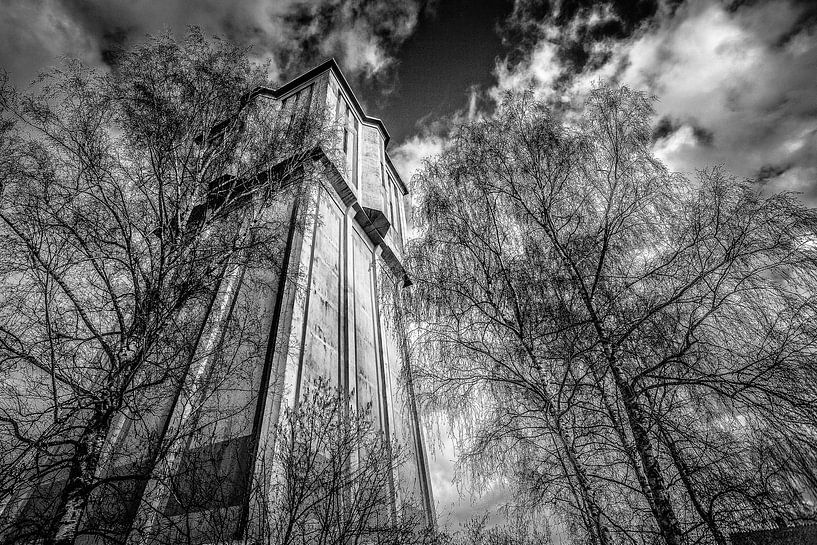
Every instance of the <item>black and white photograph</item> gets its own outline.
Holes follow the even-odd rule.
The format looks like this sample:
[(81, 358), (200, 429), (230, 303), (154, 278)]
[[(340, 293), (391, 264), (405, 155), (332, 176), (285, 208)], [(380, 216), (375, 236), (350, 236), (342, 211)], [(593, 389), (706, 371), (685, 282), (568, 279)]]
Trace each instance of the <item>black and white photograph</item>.
[(817, 545), (817, 1), (794, 0), (0, 0), (0, 545)]

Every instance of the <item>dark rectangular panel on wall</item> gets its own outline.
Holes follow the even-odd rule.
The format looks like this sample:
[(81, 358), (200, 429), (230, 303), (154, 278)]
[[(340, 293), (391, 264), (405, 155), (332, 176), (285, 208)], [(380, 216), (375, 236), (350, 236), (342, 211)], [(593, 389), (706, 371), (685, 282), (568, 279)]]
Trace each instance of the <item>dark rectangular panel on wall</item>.
[(171, 482), (171, 495), (164, 513), (169, 516), (215, 508), (240, 505), (246, 492), (245, 486), (250, 457), (249, 446), (251, 442), (251, 436), (245, 436), (217, 442), (190, 450), (184, 454), (181, 466)]
[(30, 489), (28, 497), (22, 500), (23, 504), (11, 531), (4, 528), (3, 539), (13, 543), (18, 542), (23, 543), (29, 539), (33, 542), (40, 536), (44, 535), (48, 532), (50, 524), (57, 512), (58, 502), (67, 479), (67, 470), (62, 470), (58, 473), (50, 475), (46, 478), (29, 483)]

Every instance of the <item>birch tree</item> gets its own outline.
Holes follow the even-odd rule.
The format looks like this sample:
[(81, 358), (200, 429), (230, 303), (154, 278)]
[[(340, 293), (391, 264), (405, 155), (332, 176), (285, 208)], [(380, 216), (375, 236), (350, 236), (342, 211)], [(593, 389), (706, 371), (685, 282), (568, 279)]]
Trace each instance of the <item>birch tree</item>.
[(419, 364), (416, 380), (428, 407), (447, 411), (467, 432), (463, 462), (477, 476), (493, 468), (513, 482), (531, 507), (550, 509), (591, 543), (725, 543), (728, 532), (743, 525), (814, 516), (805, 496), (814, 484), (810, 462), (815, 436), (815, 281), (817, 277), (816, 214), (788, 193), (765, 194), (760, 186), (737, 180), (715, 167), (690, 178), (669, 172), (650, 152), (651, 100), (625, 88), (594, 89), (580, 112), (549, 107), (527, 95), (509, 95), (492, 116), (456, 127), (448, 147), (416, 176), (418, 238), (408, 248), (409, 269), (415, 286), (406, 308), (413, 321)]
[[(0, 163), (0, 375), (0, 430), (4, 463), (2, 517), (13, 526), (18, 522), (10, 495), (28, 483), (53, 483), (36, 525), (16, 530), (47, 543), (74, 543), (90, 496), (104, 481), (97, 472), (122, 418), (139, 418), (161, 432), (173, 401), (194, 359), (219, 346), (202, 347), (201, 335), (213, 318), (212, 308), (219, 292), (239, 268), (254, 264), (274, 268), (281, 256), (273, 250), (291, 219), (265, 213), (276, 200), (296, 199), (299, 190), (285, 187), (309, 171), (309, 155), (322, 138), (322, 123), (305, 115), (279, 117), (275, 108), (254, 98), (267, 75), (249, 60), (247, 52), (193, 30), (180, 42), (169, 36), (153, 37), (119, 56), (110, 71), (102, 72), (71, 61), (43, 76), (28, 93), (14, 92), (5, 81), (0, 96), (3, 159)], [(155, 462), (159, 450), (147, 457)]]

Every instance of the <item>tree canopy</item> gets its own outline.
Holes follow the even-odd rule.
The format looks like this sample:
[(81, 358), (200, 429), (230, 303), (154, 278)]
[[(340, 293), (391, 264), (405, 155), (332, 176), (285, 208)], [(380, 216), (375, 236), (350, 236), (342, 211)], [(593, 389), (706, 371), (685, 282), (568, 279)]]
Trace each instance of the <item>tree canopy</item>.
[[(289, 211), (304, 184), (290, 184), (303, 178), (311, 152), (323, 139), (324, 124), (305, 115), (280, 116), (273, 102), (252, 100), (266, 77), (263, 68), (252, 65), (246, 51), (193, 29), (181, 40), (159, 35), (119, 54), (108, 71), (94, 70), (72, 60), (42, 76), (29, 91), (15, 92), (5, 80), (0, 91), (2, 157), (0, 176), (0, 432), (4, 520), (13, 520), (19, 537), (43, 537), (48, 542), (73, 543), (91, 497), (108, 483), (126, 479), (100, 471), (111, 455), (109, 448), (125, 425), (146, 441), (127, 454), (133, 457), (132, 476), (143, 485), (172, 438), (185, 437), (186, 430), (168, 430), (168, 416), (180, 405), (190, 414), (201, 404), (200, 370), (209, 359), (229, 360), (224, 334), (213, 336), (224, 316), (223, 294), (248, 267), (274, 270), (281, 265), (283, 243), (293, 216)], [(9, 498), (23, 487), (42, 494), (43, 503), (22, 527)]]
[(408, 268), (414, 284), (405, 309), (414, 326), (415, 380), (426, 407), (448, 414), (467, 431), (462, 464), (475, 478), (505, 477), (519, 494), (519, 506), (555, 514), (580, 543), (726, 543), (727, 534), (738, 528), (813, 517), (814, 455), (817, 437), (815, 371), (817, 287), (817, 215), (788, 193), (766, 194), (761, 185), (735, 179), (716, 167), (688, 177), (669, 172), (650, 151), (651, 100), (630, 89), (601, 86), (591, 91), (581, 112), (572, 114), (535, 100), (528, 94), (508, 95), (493, 115), (457, 126), (446, 149), (415, 176), (417, 238), (408, 245)]

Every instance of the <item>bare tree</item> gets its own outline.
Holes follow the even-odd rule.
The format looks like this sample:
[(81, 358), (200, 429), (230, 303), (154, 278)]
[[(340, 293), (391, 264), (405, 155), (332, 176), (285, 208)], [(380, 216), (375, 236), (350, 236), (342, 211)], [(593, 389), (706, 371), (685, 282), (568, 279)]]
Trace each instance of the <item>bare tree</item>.
[[(308, 385), (296, 407), (287, 407), (273, 433), (274, 448), (252, 475), (252, 523), (247, 534), (253, 543), (272, 545), (311, 543), (325, 544), (362, 543), (402, 544), (428, 542), (426, 522), (419, 512), (408, 508), (406, 497), (400, 509), (394, 501), (394, 476), (406, 459), (401, 447), (378, 429), (370, 409), (354, 410), (354, 396), (343, 394), (330, 387), (328, 380), (320, 378)], [(171, 494), (170, 503), (159, 512), (156, 528), (135, 534), (146, 543), (219, 543), (234, 540), (234, 513), (218, 507), (231, 504), (225, 496), (245, 493), (243, 481), (237, 482), (218, 470), (224, 456), (218, 451), (219, 441), (213, 440), (209, 448), (198, 449), (196, 456), (187, 458), (180, 470), (166, 478)]]
[(531, 545), (538, 544), (547, 545), (553, 543), (552, 533), (546, 517), (517, 510), (506, 509), (504, 513), (494, 513), (494, 518), (502, 518), (497, 522), (492, 522), (492, 516), (488, 512), (473, 516), (467, 520), (459, 523), (455, 529), (433, 529), (427, 533), (425, 543), (437, 545)]
[(19, 540), (41, 538), (48, 543), (74, 543), (95, 489), (127, 480), (124, 475), (101, 476), (120, 434), (132, 433), (146, 440), (127, 477), (145, 481), (177, 430), (168, 429), (169, 416), (179, 403), (196, 405), (201, 385), (189, 372), (204, 367), (221, 350), (220, 325), (226, 316), (225, 295), (248, 266), (279, 267), (281, 239), (293, 216), (275, 202), (297, 203), (312, 167), (310, 156), (324, 135), (320, 112), (280, 115), (277, 107), (256, 97), (265, 79), (263, 67), (253, 67), (245, 52), (219, 40), (207, 39), (194, 29), (180, 43), (169, 36), (153, 37), (132, 50), (121, 53), (110, 72), (102, 73), (72, 62), (43, 76), (29, 94), (14, 93), (4, 80), (0, 95), (2, 144), (0, 222), (0, 344), (0, 440), (4, 444), (1, 518), (10, 525), (0, 531)]
[(815, 281), (817, 277), (817, 217), (790, 194), (764, 195), (760, 187), (731, 178), (717, 168), (700, 172), (694, 180), (668, 172), (650, 152), (650, 101), (630, 89), (595, 88), (579, 115), (546, 106), (527, 95), (509, 96), (493, 116), (458, 127), (447, 150), (426, 165), (416, 179), (418, 202), (415, 219), (421, 236), (409, 246), (409, 267), (415, 286), (407, 308), (416, 327), (416, 347), (421, 358), (417, 378), (428, 405), (450, 412), (472, 435), (465, 461), (477, 474), (492, 466), (513, 477), (527, 501), (551, 506), (592, 543), (723, 543), (730, 528), (813, 515), (803, 495), (814, 484), (811, 460), (815, 436)]
[[(430, 542), (429, 528), (421, 511), (411, 508), (412, 498), (404, 496), (399, 506), (394, 500), (395, 486), (394, 478), (407, 458), (397, 440), (390, 440), (377, 426), (370, 408), (354, 410), (354, 395), (345, 395), (330, 387), (328, 379), (318, 378), (308, 385), (296, 407), (287, 407), (273, 434), (274, 448), (252, 475), (252, 522), (248, 534), (253, 543), (272, 545), (309, 543), (330, 544), (352, 543), (415, 544)], [(157, 510), (153, 528), (135, 528), (131, 537), (150, 544), (219, 543), (235, 540), (235, 512), (222, 507), (236, 504), (228, 497), (247, 494), (244, 479), (222, 471), (225, 457), (218, 437), (212, 437), (209, 444), (187, 457), (176, 472), (164, 477), (171, 492), (169, 502)], [(109, 504), (117, 492), (108, 489), (101, 499)], [(103, 510), (97, 509), (90, 512), (97, 517), (107, 515)], [(201, 433), (208, 433), (202, 427), (197, 443), (202, 444)], [(249, 468), (241, 469), (244, 477)], [(117, 516), (115, 509), (109, 516)]]
[(255, 538), (271, 545), (286, 545), (304, 543), (331, 545), (367, 543), (418, 543), (426, 526), (421, 511), (409, 508), (414, 498), (404, 497), (400, 506), (395, 503), (395, 474), (406, 461), (407, 454), (402, 445), (388, 437), (379, 429), (370, 406), (356, 410), (354, 396), (344, 394), (330, 387), (328, 380), (319, 377), (305, 388), (300, 400), (294, 408), (286, 408), (275, 433), (274, 452), (269, 458), (256, 486), (257, 508), (263, 514), (257, 518), (263, 522)]
[(459, 531), (453, 533), (450, 538), (451, 544), (462, 545), (528, 545), (539, 544), (546, 545), (553, 542), (546, 524), (519, 513), (514, 514), (506, 513), (506, 520), (498, 524), (490, 525), (489, 516), (485, 514), (470, 519), (461, 525)]

